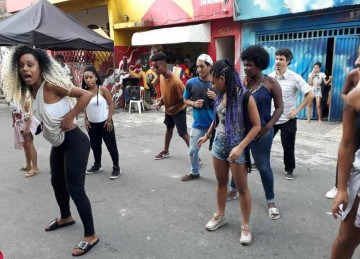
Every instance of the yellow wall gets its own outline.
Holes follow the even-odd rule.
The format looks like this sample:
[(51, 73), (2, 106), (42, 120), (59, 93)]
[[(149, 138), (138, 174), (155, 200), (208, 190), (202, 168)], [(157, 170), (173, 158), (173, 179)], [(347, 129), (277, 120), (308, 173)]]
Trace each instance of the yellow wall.
[(114, 30), (114, 24), (125, 23), (124, 15), (127, 15), (129, 18), (129, 22), (140, 21), (146, 11), (149, 7), (155, 0), (138, 0), (134, 1), (122, 0), (90, 0), (92, 1), (84, 0), (69, 0), (69, 1), (57, 3), (56, 6), (66, 13), (75, 12), (88, 9), (106, 5), (108, 6), (108, 11), (110, 30), (110, 35), (114, 42), (115, 46), (131, 46), (131, 38), (135, 30), (128, 30), (124, 29), (120, 30)]
[[(155, 0), (108, 0), (109, 21), (111, 34), (114, 40), (115, 46), (131, 46), (131, 39), (133, 34), (137, 31), (142, 30), (142, 28), (116, 29), (114, 29), (114, 24), (126, 27), (130, 24), (140, 21), (146, 12)], [(129, 19), (127, 22), (124, 17), (126, 15)]]

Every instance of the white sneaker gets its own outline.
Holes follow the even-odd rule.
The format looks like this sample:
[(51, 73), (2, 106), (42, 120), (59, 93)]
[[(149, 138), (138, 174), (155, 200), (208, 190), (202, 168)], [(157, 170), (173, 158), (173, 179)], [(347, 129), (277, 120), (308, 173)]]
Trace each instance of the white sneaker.
[(219, 216), (215, 213), (213, 217), (206, 225), (206, 229), (210, 231), (213, 231), (226, 224), (227, 223), (225, 217), (226, 216)]
[[(243, 245), (247, 245), (251, 244), (252, 240), (251, 227), (249, 225), (243, 224), (245, 225), (241, 225), (241, 232), (240, 243)], [(245, 235), (244, 231), (248, 231), (248, 233), (249, 234)]]
[(334, 186), (333, 188), (326, 193), (326, 198), (333, 199), (336, 197), (338, 191), (337, 187)]

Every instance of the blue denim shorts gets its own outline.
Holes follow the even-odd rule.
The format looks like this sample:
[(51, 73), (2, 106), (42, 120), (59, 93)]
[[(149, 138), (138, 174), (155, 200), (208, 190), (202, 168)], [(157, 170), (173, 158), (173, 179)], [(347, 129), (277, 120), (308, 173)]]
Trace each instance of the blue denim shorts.
[[(226, 142), (226, 138), (224, 135), (216, 133), (213, 143), (212, 148), (212, 156), (220, 160), (227, 160), (232, 149), (236, 146), (242, 141), (243, 137), (244, 136), (239, 136), (235, 138), (235, 145), (228, 145)], [(233, 162), (241, 164), (246, 163), (246, 160), (244, 152), (240, 155), (240, 157), (233, 161)]]

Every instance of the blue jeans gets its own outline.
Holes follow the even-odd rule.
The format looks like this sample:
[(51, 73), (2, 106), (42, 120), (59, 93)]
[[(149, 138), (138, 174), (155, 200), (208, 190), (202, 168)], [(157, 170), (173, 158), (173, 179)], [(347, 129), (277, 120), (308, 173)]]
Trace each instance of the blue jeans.
[(191, 167), (190, 172), (194, 175), (198, 175), (199, 173), (199, 150), (200, 148), (197, 142), (199, 138), (204, 136), (207, 131), (207, 129), (201, 129), (191, 128), (190, 134), (190, 138), (189, 147), (188, 153), (190, 157)]
[[(235, 143), (237, 144), (231, 145), (227, 144), (226, 142), (226, 138), (224, 135), (220, 134), (217, 132), (214, 139), (212, 149), (212, 156), (220, 160), (227, 160), (233, 148), (239, 144), (242, 141), (243, 137), (242, 135), (237, 135), (235, 138)], [(239, 157), (232, 162), (240, 164), (246, 163), (246, 159), (244, 151)]]
[[(249, 146), (257, 168), (259, 170), (263, 186), (265, 192), (266, 202), (269, 203), (273, 203), (275, 195), (274, 194), (274, 183), (273, 172), (270, 163), (270, 154), (273, 141), (274, 129), (272, 128), (268, 133), (263, 136), (259, 139), (252, 141)], [(237, 190), (234, 182), (232, 179), (230, 187), (231, 190)]]

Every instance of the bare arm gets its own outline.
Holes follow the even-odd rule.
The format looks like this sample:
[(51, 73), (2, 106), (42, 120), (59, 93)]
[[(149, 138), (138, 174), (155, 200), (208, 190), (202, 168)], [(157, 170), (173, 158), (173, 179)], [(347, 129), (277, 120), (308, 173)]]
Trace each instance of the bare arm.
[(108, 117), (104, 125), (104, 128), (106, 128), (108, 132), (112, 131), (113, 127), (112, 116), (113, 116), (114, 108), (114, 104), (111, 93), (110, 92), (106, 87), (102, 86), (100, 88), (103, 95), (109, 107)]
[(190, 99), (183, 99), (183, 100), (186, 105), (191, 106), (197, 108), (201, 108), (203, 106), (203, 102), (198, 100), (194, 101)]
[(288, 116), (290, 119), (295, 117), (301, 110), (312, 102), (314, 98), (314, 94), (313, 91), (309, 91), (305, 94), (305, 98), (304, 99), (299, 106), (294, 110), (290, 112)]
[(323, 78), (325, 86), (326, 85), (328, 85), (332, 80), (332, 76), (329, 76), (327, 81), (325, 76), (324, 78)]
[(65, 115), (64, 114), (63, 120), (61, 126), (64, 130), (68, 130), (72, 128), (73, 126), (73, 121), (76, 116), (82, 111), (84, 110), (90, 101), (92, 97), (91, 93), (87, 91), (77, 87), (73, 87), (69, 90), (58, 86), (53, 85), (49, 85), (48, 82), (45, 86), (45, 87), (48, 91), (57, 96), (60, 97), (68, 96), (77, 98), (77, 102), (76, 104), (70, 112)]
[(354, 69), (347, 75), (343, 88), (341, 95), (343, 101), (344, 101), (346, 96), (351, 90), (355, 85), (354, 86), (353, 80), (357, 73), (358, 73), (358, 69)]
[(313, 77), (312, 72), (309, 76), (308, 80), (308, 84), (312, 87), (313, 87)]
[(107, 121), (111, 122), (115, 106), (113, 101), (112, 96), (110, 92), (106, 87), (102, 86), (101, 85), (101, 90), (106, 101), (109, 107), (109, 111)]
[[(343, 211), (346, 209), (348, 203), (347, 184), (349, 179), (351, 167), (354, 160), (354, 156), (356, 149), (356, 128), (355, 124), (356, 118), (356, 112), (355, 108), (356, 104), (356, 100), (358, 100), (360, 96), (360, 91), (357, 90), (349, 93), (346, 98), (345, 106), (343, 112), (343, 133), (341, 142), (339, 147), (338, 154), (338, 193), (334, 201), (332, 209), (333, 215), (336, 218)], [(343, 205), (342, 211), (338, 208), (340, 204), (344, 204)]]
[(249, 97), (248, 108), (248, 114), (252, 127), (244, 138), (237, 146), (232, 149), (227, 159), (230, 163), (231, 162), (235, 160), (242, 154), (245, 149), (250, 143), (258, 134), (261, 128), (261, 124), (259, 115), (255, 100), (252, 96)]
[(204, 143), (209, 139), (213, 136), (212, 135), (213, 129), (215, 125), (214, 124), (214, 120), (213, 120), (209, 128), (203, 137), (199, 138), (199, 140), (197, 142), (198, 145), (200, 146)]

